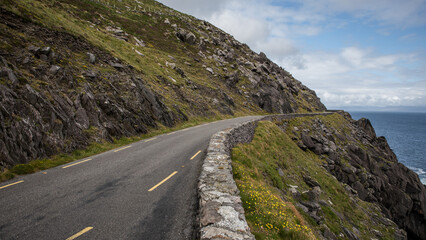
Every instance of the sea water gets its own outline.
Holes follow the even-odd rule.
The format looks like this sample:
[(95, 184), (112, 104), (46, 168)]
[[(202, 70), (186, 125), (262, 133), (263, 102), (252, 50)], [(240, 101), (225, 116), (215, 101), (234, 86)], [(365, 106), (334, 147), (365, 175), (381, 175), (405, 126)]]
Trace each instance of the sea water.
[(370, 120), (376, 132), (376, 136), (383, 136), (387, 139), (388, 143), (396, 155), (399, 161), (419, 175), (420, 178), (423, 184), (426, 184), (426, 113), (412, 113), (390, 112), (365, 112), (351, 111), (350, 113), (353, 119), (357, 120), (363, 117)]

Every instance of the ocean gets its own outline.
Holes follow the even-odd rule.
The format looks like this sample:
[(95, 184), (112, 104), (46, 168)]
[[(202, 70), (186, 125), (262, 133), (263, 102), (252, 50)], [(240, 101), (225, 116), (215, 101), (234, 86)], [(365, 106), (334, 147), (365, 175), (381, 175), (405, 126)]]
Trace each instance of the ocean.
[(426, 184), (426, 113), (413, 113), (391, 112), (369, 112), (349, 111), (353, 119), (357, 120), (363, 117), (368, 118), (371, 122), (376, 132), (376, 136), (383, 136), (387, 138), (388, 143), (396, 155), (399, 161), (419, 175), (420, 178), (423, 184)]

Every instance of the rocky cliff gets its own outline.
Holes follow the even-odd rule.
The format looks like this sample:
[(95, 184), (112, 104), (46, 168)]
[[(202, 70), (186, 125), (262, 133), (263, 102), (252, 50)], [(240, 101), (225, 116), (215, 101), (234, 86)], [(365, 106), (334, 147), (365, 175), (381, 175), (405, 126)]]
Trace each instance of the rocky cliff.
[[(348, 113), (340, 112), (341, 116), (330, 121), (325, 118), (311, 118), (291, 125), (287, 131), (291, 135), (293, 140), (301, 149), (315, 153), (323, 159), (322, 166), (342, 183), (347, 184), (347, 189), (364, 201), (378, 204), (385, 216), (392, 220), (401, 228), (407, 231), (408, 239), (426, 239), (426, 188), (415, 173), (399, 162), (384, 137), (377, 137), (373, 127), (368, 119), (353, 120)], [(283, 126), (287, 126), (286, 121)]]
[(269, 112), (280, 113), (322, 111), (326, 109), (313, 92), (295, 79), (286, 71), (271, 61), (262, 53), (258, 54), (211, 24), (172, 10), (154, 1), (136, 1), (68, 0), (54, 1), (2, 0), (0, 11), (0, 164), (2, 169), (21, 163), (83, 148), (93, 141), (101, 141), (145, 133), (159, 124), (169, 126), (198, 117), (211, 117), (217, 115), (252, 114)]
[[(0, 170), (36, 159), (84, 148), (92, 142), (112, 141), (117, 138), (142, 134), (161, 125), (168, 127), (200, 117), (273, 113), (314, 112), (326, 109), (314, 92), (295, 79), (291, 74), (271, 61), (264, 53), (257, 54), (248, 47), (209, 23), (175, 11), (155, 1), (111, 0), (0, 0)], [(284, 127), (301, 149), (317, 154), (323, 161), (323, 167), (340, 181), (348, 185), (347, 190), (363, 200), (378, 204), (386, 215), (407, 231), (409, 238), (426, 239), (425, 225), (426, 199), (425, 188), (414, 173), (399, 163), (383, 137), (377, 137), (368, 120), (353, 121), (348, 114), (343, 114), (346, 119), (331, 123), (316, 117), (297, 126)]]

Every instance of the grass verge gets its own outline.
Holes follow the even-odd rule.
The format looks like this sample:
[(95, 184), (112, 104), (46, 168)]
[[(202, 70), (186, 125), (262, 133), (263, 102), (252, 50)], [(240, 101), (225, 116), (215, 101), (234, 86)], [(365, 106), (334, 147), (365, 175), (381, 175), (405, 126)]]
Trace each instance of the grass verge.
[(66, 153), (60, 154), (44, 159), (34, 160), (25, 164), (19, 164), (10, 169), (7, 169), (0, 174), (0, 182), (8, 180), (20, 175), (29, 174), (55, 167), (61, 165), (77, 160), (92, 156), (101, 153), (145, 139), (171, 132), (195, 126), (205, 123), (232, 118), (233, 116), (217, 115), (210, 118), (202, 117), (198, 117), (186, 122), (181, 123), (172, 128), (169, 128), (162, 125), (155, 129), (151, 129), (148, 133), (137, 136), (127, 137), (116, 139), (112, 142), (105, 141), (101, 143), (95, 142), (90, 144), (87, 148), (76, 150), (67, 154)]
[(275, 164), (282, 159), (282, 143), (286, 141), (286, 136), (282, 133), (280, 129), (270, 122), (259, 122), (253, 141), (249, 144), (245, 144), (239, 145), (233, 149), (232, 153), (234, 177), (240, 192), (248, 223), (256, 239), (316, 239), (311, 229), (291, 201), (284, 198), (281, 191), (285, 186), (283, 181), (276, 170)]

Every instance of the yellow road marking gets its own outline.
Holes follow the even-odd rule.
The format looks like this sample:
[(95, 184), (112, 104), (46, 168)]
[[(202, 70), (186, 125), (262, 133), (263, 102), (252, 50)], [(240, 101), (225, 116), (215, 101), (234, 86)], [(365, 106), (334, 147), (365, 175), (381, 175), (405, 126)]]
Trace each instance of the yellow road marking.
[(72, 164), (62, 167), (63, 169), (73, 166), (86, 162), (91, 160), (93, 159), (88, 159)]
[(89, 231), (93, 229), (93, 227), (86, 227), (86, 228), (79, 232), (66, 239), (67, 240), (72, 240), (80, 236)]
[(22, 181), (15, 182), (1, 187), (0, 188), (1, 189), (11, 186), (24, 182), (24, 180), (20, 180)]
[(167, 177), (156, 185), (147, 191), (150, 191), (148, 192), (152, 191), (162, 184), (168, 180), (173, 176), (179, 172), (176, 171), (174, 172)]
[(200, 152), (201, 154), (201, 150), (199, 151), (195, 154), (195, 155), (190, 158), (190, 160), (193, 160)]
[(157, 139), (156, 138), (158, 137), (155, 137), (153, 138), (150, 139), (144, 141), (147, 142)]
[(132, 146), (128, 146), (124, 147), (114, 151), (114, 152), (118, 152), (125, 149), (129, 148)]
[(171, 135), (177, 132), (170, 132), (172, 133), (168, 133), (167, 135)]

